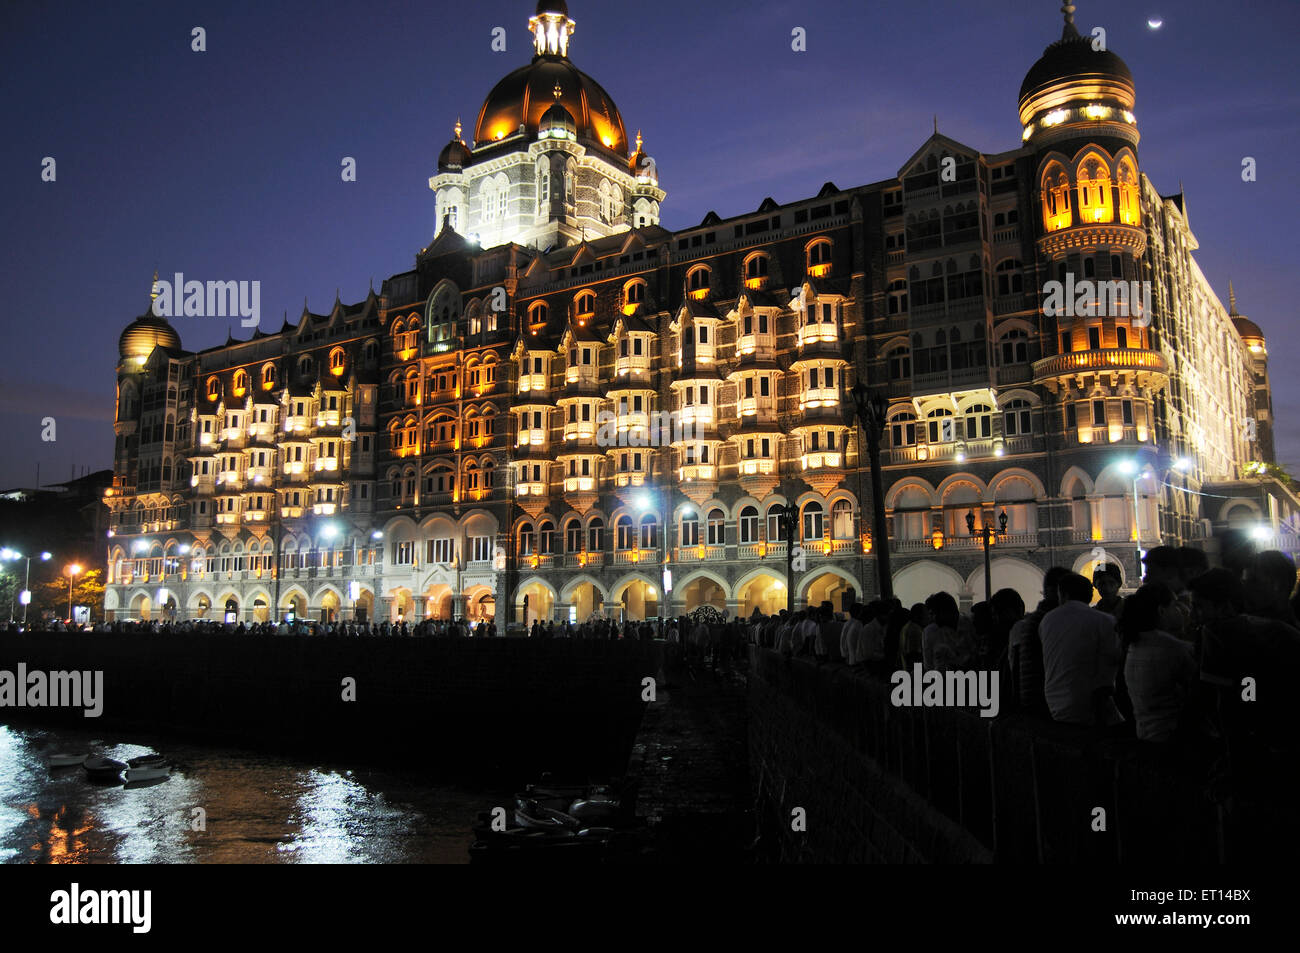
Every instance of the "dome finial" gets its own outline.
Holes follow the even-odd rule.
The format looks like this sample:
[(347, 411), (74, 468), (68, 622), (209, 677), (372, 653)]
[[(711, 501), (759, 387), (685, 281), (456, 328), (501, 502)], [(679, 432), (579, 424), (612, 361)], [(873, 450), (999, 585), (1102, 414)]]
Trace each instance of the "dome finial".
[(456, 141), (462, 141), (462, 131), (463, 129), (461, 119), (462, 118), (458, 117), (454, 126), (454, 137)]
[(153, 281), (151, 287), (150, 297), (152, 302), (159, 297), (158, 284), (158, 272), (156, 268), (153, 275)]
[(1066, 39), (1079, 36), (1077, 29), (1074, 22), (1075, 5), (1069, 0), (1065, 0), (1062, 4), (1061, 9), (1064, 19), (1064, 25), (1062, 39)]
[(643, 144), (643, 140), (641, 130), (638, 130), (636, 137), (636, 151), (640, 152)]
[(1234, 317), (1238, 315), (1234, 288), (1231, 279), (1229, 282), (1229, 300), (1230, 316)]
[(553, 95), (557, 102), (560, 100), (563, 94), (563, 90), (561, 85), (558, 81), (553, 88)]

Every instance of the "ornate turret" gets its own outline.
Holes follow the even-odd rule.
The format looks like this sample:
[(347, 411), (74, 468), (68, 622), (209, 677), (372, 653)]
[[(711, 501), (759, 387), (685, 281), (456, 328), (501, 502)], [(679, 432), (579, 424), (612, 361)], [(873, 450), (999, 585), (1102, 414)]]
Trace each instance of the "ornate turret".
[(155, 271), (150, 294), (150, 305), (146, 312), (127, 325), (119, 337), (119, 355), (123, 362), (129, 361), (137, 366), (142, 365), (156, 347), (181, 349), (181, 341), (178, 334), (165, 318), (155, 314), (155, 302), (159, 295), (157, 288), (158, 275)]

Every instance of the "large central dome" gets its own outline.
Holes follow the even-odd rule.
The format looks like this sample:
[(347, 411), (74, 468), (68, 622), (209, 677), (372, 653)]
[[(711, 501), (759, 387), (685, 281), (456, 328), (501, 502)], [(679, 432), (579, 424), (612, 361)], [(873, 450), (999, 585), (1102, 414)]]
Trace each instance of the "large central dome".
[(530, 63), (510, 73), (494, 87), (481, 108), (475, 130), (475, 148), (515, 135), (522, 124), (528, 136), (535, 136), (544, 113), (558, 101), (575, 120), (577, 140), (626, 156), (628, 147), (625, 127), (619, 110), (603, 88), (568, 59), (567, 46), (575, 23), (568, 18), (566, 4), (552, 0), (542, 0), (530, 24), (537, 52)]

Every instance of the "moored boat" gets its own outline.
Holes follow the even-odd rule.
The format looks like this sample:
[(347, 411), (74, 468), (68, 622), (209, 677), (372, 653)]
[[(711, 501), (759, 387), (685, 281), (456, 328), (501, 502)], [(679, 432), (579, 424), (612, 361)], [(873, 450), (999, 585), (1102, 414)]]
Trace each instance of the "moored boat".
[(91, 780), (102, 781), (116, 781), (120, 780), (121, 773), (128, 767), (125, 763), (103, 756), (89, 756), (81, 763)]
[(82, 765), (87, 756), (82, 753), (55, 753), (49, 756), (49, 768), (64, 768)]

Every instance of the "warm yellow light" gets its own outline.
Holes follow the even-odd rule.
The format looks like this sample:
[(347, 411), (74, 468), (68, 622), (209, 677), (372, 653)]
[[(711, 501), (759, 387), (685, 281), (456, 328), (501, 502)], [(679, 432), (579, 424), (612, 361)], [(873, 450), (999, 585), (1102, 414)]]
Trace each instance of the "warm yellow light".
[(808, 269), (808, 274), (812, 277), (823, 277), (829, 274), (831, 270), (831, 263), (812, 264)]
[(79, 575), (82, 571), (82, 567), (77, 564), (72, 564), (67, 567), (68, 573), (72, 576)]
[(942, 549), (945, 541), (943, 532), (940, 528), (936, 528), (933, 532), (931, 537), (933, 549), (937, 551)]

